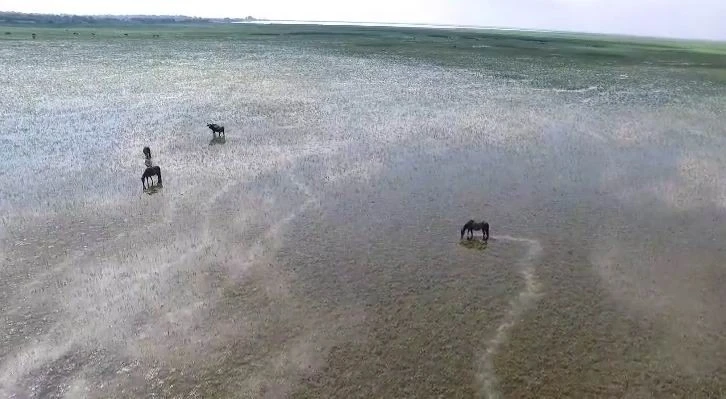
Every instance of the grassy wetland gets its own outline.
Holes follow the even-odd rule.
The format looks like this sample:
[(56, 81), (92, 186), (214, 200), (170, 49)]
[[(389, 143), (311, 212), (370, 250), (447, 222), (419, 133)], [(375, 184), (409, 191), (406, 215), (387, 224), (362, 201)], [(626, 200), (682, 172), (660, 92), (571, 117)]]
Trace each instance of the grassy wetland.
[[(188, 26), (0, 27), (0, 154), (0, 396), (18, 398), (129, 397), (451, 398), (726, 397), (726, 268), (726, 151), (726, 44), (535, 32), (284, 25), (220, 24)], [(164, 175), (164, 187), (147, 196), (138, 180), (145, 167), (141, 148), (147, 144)], [(488, 220), (492, 236), (487, 245), (459, 242), (460, 225), (472, 218)], [(207, 122), (225, 125), (226, 141), (213, 140)]]

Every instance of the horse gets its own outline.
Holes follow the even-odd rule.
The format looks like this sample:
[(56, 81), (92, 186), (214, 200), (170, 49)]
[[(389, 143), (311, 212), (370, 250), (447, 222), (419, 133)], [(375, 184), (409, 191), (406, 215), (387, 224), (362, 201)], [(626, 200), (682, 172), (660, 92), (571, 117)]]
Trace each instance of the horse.
[[(162, 178), (160, 168), (159, 166), (154, 166), (152, 167), (148, 167), (143, 173), (141, 179), (143, 188), (145, 189), (147, 188), (146, 183), (147, 180), (150, 180), (153, 185), (153, 176), (157, 176), (157, 185), (160, 186), (162, 185)], [(151, 187), (151, 185), (148, 186)]]
[(209, 128), (213, 131), (213, 137), (215, 133), (218, 133), (220, 135), (225, 135), (224, 126), (220, 126), (216, 124), (207, 124), (208, 128)]
[(464, 237), (464, 233), (468, 231), (469, 235), (468, 240), (471, 240), (473, 237), (473, 231), (482, 231), (483, 241), (488, 241), (489, 235), (489, 224), (485, 221), (477, 222), (474, 220), (469, 220), (463, 227), (461, 230), (461, 239), (465, 238)]
[(151, 152), (149, 147), (147, 146), (143, 148), (143, 152), (145, 156), (146, 159), (151, 159)]

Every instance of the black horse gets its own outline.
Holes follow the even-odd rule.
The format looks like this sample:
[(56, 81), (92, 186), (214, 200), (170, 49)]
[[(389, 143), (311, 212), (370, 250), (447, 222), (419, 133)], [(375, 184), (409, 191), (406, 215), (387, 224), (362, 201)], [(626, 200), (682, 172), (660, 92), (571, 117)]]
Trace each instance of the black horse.
[(162, 180), (161, 171), (159, 166), (155, 166), (149, 167), (143, 172), (141, 179), (143, 188), (146, 189), (147, 187), (146, 183), (149, 179), (151, 183), (149, 186), (150, 188), (153, 183), (153, 176), (157, 176), (157, 186), (162, 186)]
[(473, 237), (473, 231), (482, 231), (484, 241), (488, 241), (489, 235), (489, 225), (486, 221), (478, 222), (474, 220), (469, 220), (463, 227), (461, 230), (461, 239), (465, 238), (464, 237), (464, 233), (468, 231), (469, 235), (468, 235), (467, 239), (471, 240)]
[(224, 126), (222, 126), (215, 124), (207, 124), (208, 128), (212, 129), (213, 135), (213, 137), (215, 133), (218, 133), (220, 135), (225, 135)]

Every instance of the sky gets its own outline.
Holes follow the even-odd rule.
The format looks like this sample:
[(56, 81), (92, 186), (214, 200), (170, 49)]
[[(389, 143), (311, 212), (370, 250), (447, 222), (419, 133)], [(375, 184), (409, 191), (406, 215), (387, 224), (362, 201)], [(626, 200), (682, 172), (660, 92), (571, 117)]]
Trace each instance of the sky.
[(250, 15), (257, 18), (294, 20), (419, 23), (469, 25), (627, 34), (636, 35), (726, 40), (726, 0), (364, 0), (258, 0), (254, 1), (208, 0), (21, 0), (0, 0), (0, 11), (78, 14), (131, 14), (182, 15), (206, 17), (244, 17)]

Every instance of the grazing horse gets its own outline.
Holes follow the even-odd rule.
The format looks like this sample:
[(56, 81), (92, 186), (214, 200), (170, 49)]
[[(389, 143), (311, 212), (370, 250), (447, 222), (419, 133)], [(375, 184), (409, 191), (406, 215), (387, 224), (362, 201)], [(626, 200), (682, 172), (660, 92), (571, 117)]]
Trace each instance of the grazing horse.
[[(152, 167), (148, 167), (143, 173), (141, 179), (143, 188), (146, 189), (147, 187), (146, 183), (149, 179), (153, 185), (153, 176), (157, 176), (157, 185), (160, 186), (162, 185), (162, 178), (160, 168), (159, 166), (154, 166)], [(148, 186), (151, 187), (151, 185)]]
[(461, 230), (461, 239), (463, 239), (465, 232), (468, 231), (469, 235), (466, 239), (471, 240), (473, 237), (473, 231), (482, 231), (484, 241), (488, 241), (489, 235), (489, 225), (486, 221), (478, 222), (474, 221), (476, 220), (469, 220), (463, 227)]
[(145, 156), (146, 159), (151, 159), (151, 152), (149, 147), (147, 146), (143, 148), (143, 152)]
[(213, 131), (213, 137), (215, 133), (218, 133), (220, 135), (225, 135), (224, 127), (216, 124), (207, 124), (208, 128), (209, 128)]

